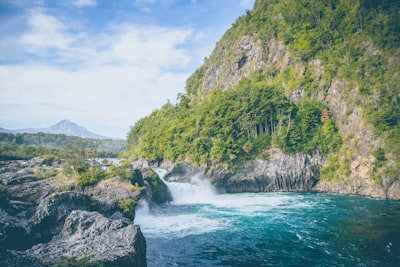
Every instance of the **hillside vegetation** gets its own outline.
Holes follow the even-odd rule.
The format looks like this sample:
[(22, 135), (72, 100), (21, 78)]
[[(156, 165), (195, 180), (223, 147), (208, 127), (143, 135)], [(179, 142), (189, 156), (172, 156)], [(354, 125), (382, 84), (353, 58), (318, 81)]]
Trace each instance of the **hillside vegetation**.
[(91, 149), (96, 152), (96, 157), (117, 157), (119, 153), (125, 149), (126, 145), (125, 140), (97, 139), (86, 139), (78, 137), (59, 134), (38, 133), (34, 134), (23, 133), (0, 133), (0, 159), (30, 159), (38, 156), (45, 155), (62, 156), (65, 150), (70, 150), (75, 144), (79, 143), (86, 149)]
[(210, 166), (223, 165), (228, 167), (236, 162), (257, 157), (267, 158), (270, 147), (278, 148), (287, 153), (323, 153), (327, 159), (327, 163), (321, 174), (325, 179), (343, 179), (350, 174), (352, 162), (361, 158), (372, 164), (368, 176), (380, 183), (387, 178), (392, 181), (398, 178), (400, 162), (400, 1), (381, 0), (257, 0), (253, 9), (237, 19), (217, 44), (213, 52), (200, 68), (187, 80), (186, 93), (179, 96), (179, 103), (175, 106), (167, 104), (136, 123), (129, 134), (126, 155), (135, 158), (144, 158), (155, 161), (168, 160)]

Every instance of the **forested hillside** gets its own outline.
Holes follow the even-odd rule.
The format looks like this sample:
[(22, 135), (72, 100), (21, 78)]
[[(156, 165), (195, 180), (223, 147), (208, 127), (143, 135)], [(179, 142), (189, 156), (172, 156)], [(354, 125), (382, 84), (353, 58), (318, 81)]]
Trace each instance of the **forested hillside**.
[(0, 133), (0, 159), (29, 159), (37, 156), (50, 154), (58, 156), (62, 154), (62, 149), (68, 149), (75, 145), (80, 144), (83, 148), (87, 149), (89, 148), (96, 151), (98, 157), (115, 157), (126, 148), (126, 144), (125, 140), (97, 139), (85, 139), (73, 136), (69, 136), (61, 134), (57, 134), (37, 133), (38, 134), (19, 133), (15, 134), (11, 133)]
[(362, 176), (388, 186), (399, 177), (400, 163), (400, 1), (382, 0), (257, 0), (253, 9), (237, 19), (217, 44), (213, 52), (200, 68), (187, 80), (186, 93), (179, 96), (179, 103), (175, 106), (167, 104), (136, 123), (129, 134), (126, 155), (135, 158), (143, 158), (156, 161), (167, 160), (207, 166), (231, 166), (237, 162), (257, 157), (268, 159), (271, 148), (277, 148), (286, 153), (323, 154), (327, 162), (321, 171), (321, 179), (346, 181), (353, 176)]

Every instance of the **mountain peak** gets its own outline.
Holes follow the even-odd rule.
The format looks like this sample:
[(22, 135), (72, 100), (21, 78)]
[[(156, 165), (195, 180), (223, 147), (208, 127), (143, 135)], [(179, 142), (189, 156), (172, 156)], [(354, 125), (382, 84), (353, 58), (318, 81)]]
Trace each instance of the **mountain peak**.
[(69, 121), (71, 120), (65, 119), (63, 120), (62, 120), (55, 125), (67, 124), (72, 125), (70, 124), (74, 125), (78, 125), (76, 123)]
[(0, 128), (0, 132), (21, 133), (38, 133), (40, 132), (52, 134), (63, 134), (69, 136), (75, 136), (83, 138), (98, 139), (104, 139), (108, 138), (91, 132), (84, 127), (80, 126), (76, 123), (66, 119), (64, 119), (53, 125), (47, 128), (30, 128), (14, 130), (9, 130)]
[(104, 139), (106, 137), (99, 135), (95, 134), (89, 131), (85, 128), (81, 126), (74, 122), (72, 122), (66, 119), (64, 119), (57, 123), (57, 124), (53, 125), (46, 129), (44, 130), (48, 133), (57, 134), (63, 134), (72, 136), (76, 136), (84, 138), (100, 139)]

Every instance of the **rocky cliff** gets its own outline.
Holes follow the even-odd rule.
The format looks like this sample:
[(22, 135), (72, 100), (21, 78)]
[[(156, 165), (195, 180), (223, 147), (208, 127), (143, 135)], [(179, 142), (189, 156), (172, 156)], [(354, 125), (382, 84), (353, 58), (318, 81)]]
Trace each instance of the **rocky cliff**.
[(190, 165), (181, 164), (168, 168), (165, 177), (166, 181), (183, 182), (190, 182), (190, 177), (196, 174), (201, 174), (202, 179), (207, 179), (213, 184), (219, 193), (266, 192), (308, 192), (312, 190), (319, 180), (319, 167), (323, 162), (323, 158), (319, 155), (312, 156), (303, 154), (290, 155), (286, 155), (278, 151), (274, 151), (268, 160), (257, 159), (244, 162), (235, 166), (235, 170), (227, 170), (223, 168), (214, 168), (210, 169), (202, 168), (197, 168)]
[[(373, 154), (385, 142), (381, 137), (374, 133), (373, 126), (366, 121), (362, 114), (362, 109), (357, 103), (359, 98), (357, 85), (349, 89), (349, 82), (343, 79), (336, 79), (328, 80), (323, 74), (325, 70), (321, 61), (317, 59), (306, 62), (300, 61), (280, 39), (272, 38), (263, 42), (255, 35), (246, 35), (235, 41), (229, 38), (222, 39), (215, 49), (210, 59), (202, 66), (205, 70), (202, 79), (201, 91), (207, 92), (215, 88), (226, 90), (237, 85), (242, 78), (258, 71), (266, 73), (277, 73), (275, 77), (289, 70), (294, 71), (295, 79), (289, 87), (286, 80), (281, 82), (286, 91), (286, 96), (294, 102), (300, 101), (304, 98), (313, 98), (318, 101), (327, 103), (329, 110), (329, 114), (336, 123), (344, 142), (337, 156), (339, 161), (336, 178), (330, 179), (320, 175), (320, 169), (328, 165), (326, 159), (330, 155), (306, 155), (302, 154), (286, 155), (278, 151), (269, 153), (270, 158), (266, 160), (256, 159), (236, 164), (234, 168), (237, 172), (233, 172), (216, 168), (208, 172), (206, 176), (213, 182), (220, 192), (256, 192), (279, 191), (307, 191), (326, 192), (346, 194), (356, 194), (381, 198), (400, 199), (400, 181), (395, 177), (382, 175), (382, 181), (378, 183), (374, 177), (374, 171), (376, 167), (376, 159)], [(165, 177), (177, 180), (184, 181), (187, 176), (198, 172), (206, 173), (205, 168), (184, 167), (180, 165)], [(314, 81), (325, 90), (306, 96), (304, 80), (306, 75), (306, 69), (311, 74)], [(227, 47), (232, 47), (227, 58)]]
[(202, 179), (208, 180), (216, 189), (220, 193), (235, 193), (252, 192), (256, 193), (265, 192), (321, 192), (359, 195), (399, 200), (400, 191), (399, 182), (394, 182), (387, 189), (367, 177), (370, 166), (363, 162), (355, 161), (352, 166), (352, 173), (346, 181), (339, 180), (327, 181), (320, 178), (320, 169), (326, 164), (323, 156), (318, 154), (312, 155), (300, 154), (286, 155), (278, 150), (271, 154), (269, 159), (257, 159), (251, 160), (235, 165), (235, 169), (228, 170), (224, 168), (214, 168), (196, 167), (192, 165), (184, 164), (178, 164), (174, 165), (169, 162), (163, 162), (160, 167), (167, 169), (165, 180), (169, 181), (186, 183), (191, 181), (191, 176), (198, 175)]
[[(282, 73), (288, 70), (294, 70), (296, 79), (300, 83), (292, 84), (289, 89), (287, 82), (282, 82), (282, 87), (286, 88), (286, 94), (288, 98), (295, 102), (301, 101), (305, 94), (304, 86), (301, 82), (305, 77), (307, 69), (313, 76), (313, 80), (319, 83), (319, 87), (327, 88), (311, 97), (328, 104), (330, 115), (337, 124), (345, 142), (339, 154), (341, 169), (348, 169), (343, 174), (339, 174), (338, 178), (334, 180), (329, 180), (319, 176), (319, 168), (326, 166), (325, 160), (312, 165), (315, 170), (314, 183), (307, 188), (315, 191), (348, 194), (357, 194), (382, 198), (400, 199), (400, 181), (395, 177), (382, 176), (383, 182), (377, 182), (373, 177), (376, 160), (372, 153), (385, 142), (379, 136), (374, 133), (372, 125), (368, 124), (363, 117), (361, 108), (356, 103), (360, 97), (357, 93), (357, 86), (349, 90), (347, 80), (334, 79), (330, 81), (323, 77), (324, 68), (320, 60), (316, 59), (309, 62), (303, 62), (295, 58), (283, 41), (273, 38), (263, 43), (254, 36), (245, 35), (232, 45), (234, 51), (228, 61), (224, 56), (223, 46), (218, 46), (213, 54), (215, 58), (206, 62), (202, 90), (208, 91), (217, 86), (225, 91), (238, 84), (241, 78), (245, 77), (257, 71), (272, 73)], [(265, 191), (265, 187), (283, 191), (292, 190), (296, 191), (302, 188), (265, 186), (264, 182), (257, 180), (253, 174), (258, 167), (251, 169), (254, 164), (253, 160), (235, 167), (244, 168), (249, 175), (233, 175), (228, 183), (226, 192), (245, 191), (246, 186), (234, 189), (241, 179), (250, 185), (247, 191)], [(280, 169), (286, 161), (279, 154), (274, 157), (281, 158), (282, 162), (277, 162), (276, 168)], [(307, 176), (300, 179), (308, 180)], [(287, 159), (293, 156), (286, 155)], [(272, 162), (264, 164), (275, 164)]]
[[(382, 198), (400, 199), (400, 104), (400, 75), (400, 38), (399, 1), (357, 1), (257, 0), (253, 9), (237, 19), (217, 44), (212, 53), (187, 81), (185, 94), (180, 96), (180, 101), (176, 106), (166, 105), (140, 121), (131, 130), (128, 140), (127, 155), (159, 162), (165, 160), (200, 170), (223, 192), (298, 191), (310, 191), (365, 195)], [(170, 178), (179, 180), (179, 173), (187, 167), (179, 167)]]
[[(194, 76), (189, 79), (189, 83), (198, 84), (198, 89), (187, 92), (190, 99), (197, 99), (215, 89), (227, 91), (238, 85), (244, 77), (249, 77), (255, 73), (264, 73), (271, 84), (278, 86), (285, 92), (286, 97), (295, 103), (310, 99), (327, 104), (330, 118), (335, 122), (343, 141), (342, 146), (338, 153), (323, 156), (325, 160), (303, 167), (302, 173), (306, 174), (310, 168), (314, 169), (314, 182), (308, 188), (316, 191), (349, 194), (357, 194), (382, 198), (400, 199), (399, 162), (397, 150), (398, 143), (393, 141), (399, 129), (393, 114), (397, 105), (386, 116), (391, 117), (391, 128), (386, 126), (387, 133), (375, 129), (379, 123), (373, 123), (373, 116), (384, 119), (370, 110), (373, 105), (377, 111), (382, 99), (394, 92), (394, 98), (398, 100), (399, 90), (390, 80), (399, 78), (394, 64), (399, 63), (398, 42), (393, 49), (379, 44), (385, 37), (377, 40), (370, 36), (367, 28), (360, 39), (347, 34), (348, 49), (353, 48), (358, 52), (343, 54), (346, 46), (329, 44), (325, 47), (317, 48), (323, 37), (317, 26), (313, 28), (309, 23), (323, 24), (324, 20), (332, 22), (329, 17), (341, 8), (351, 13), (353, 9), (342, 2), (331, 10), (318, 1), (312, 2), (308, 13), (305, 9), (309, 3), (301, 1), (292, 4), (293, 8), (280, 9), (287, 1), (280, 3), (264, 0), (260, 0), (255, 3), (255, 8), (236, 21), (233, 26), (218, 42), (212, 54)], [(261, 166), (276, 165), (272, 168), (291, 173), (284, 168), (292, 168), (292, 172), (296, 173), (300, 166), (284, 165), (287, 159), (295, 159), (296, 155), (283, 156), (278, 153), (274, 157), (281, 160), (256, 164), (259, 160), (253, 160), (236, 166), (240, 173), (241, 167), (247, 171), (215, 183), (224, 186), (227, 192), (244, 191), (263, 191), (277, 188), (284, 191), (302, 189), (284, 185), (275, 187), (276, 179), (269, 181), (270, 185), (266, 186), (264, 180), (260, 181), (257, 174)], [(393, 10), (398, 10), (398, 4), (391, 6), (383, 1), (379, 1), (370, 6), (363, 2), (357, 4), (354, 9), (366, 15), (370, 12), (379, 11), (382, 15), (390, 17)], [(326, 25), (325, 33), (330, 34), (341, 27), (340, 20), (336, 26)], [(365, 27), (372, 28), (374, 15), (370, 15)], [(379, 89), (381, 85), (374, 79), (385, 80), (386, 91)], [(309, 28), (309, 35), (298, 29), (298, 25)], [(384, 156), (379, 161), (376, 151), (383, 151)], [(313, 11), (321, 16), (316, 22), (312, 16)], [(374, 69), (376, 68), (391, 73), (390, 77)], [(297, 179), (297, 175), (289, 175), (288, 184), (290, 179)], [(320, 39), (313, 44), (311, 43), (317, 35)], [(334, 60), (342, 62), (342, 66), (334, 64)], [(303, 182), (308, 180), (309, 176), (302, 176)], [(304, 22), (294, 22), (300, 17)], [(347, 42), (338, 37), (337, 42)], [(324, 171), (320, 173), (319, 168), (333, 171)], [(362, 66), (352, 63), (358, 60)], [(201, 82), (193, 83), (194, 77)], [(286, 29), (274, 25), (285, 25)], [(241, 183), (252, 185), (242, 187)], [(397, 18), (391, 23), (399, 23)], [(345, 57), (339, 60), (333, 57)], [(347, 16), (342, 12), (341, 17)], [(271, 173), (265, 176), (271, 177)]]
[(64, 184), (60, 184), (57, 178), (41, 179), (37, 174), (37, 168), (58, 168), (59, 166), (48, 166), (39, 160), (35, 159), (30, 161), (15, 161), (1, 162), (0, 169), (0, 266), (68, 266), (84, 262), (106, 266), (146, 266), (146, 243), (139, 226), (133, 223), (134, 216), (127, 216), (121, 206), (124, 200), (131, 199), (135, 200), (139, 198), (140, 194), (129, 181), (116, 178), (104, 180), (97, 185), (85, 188), (85, 190), (70, 188)]

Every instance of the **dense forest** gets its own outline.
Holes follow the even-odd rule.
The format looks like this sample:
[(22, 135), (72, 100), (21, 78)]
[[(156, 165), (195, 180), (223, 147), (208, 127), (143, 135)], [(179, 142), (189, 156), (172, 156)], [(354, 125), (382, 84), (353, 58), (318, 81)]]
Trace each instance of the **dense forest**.
[(182, 99), (179, 105), (175, 106), (168, 104), (137, 123), (130, 133), (129, 138), (130, 145), (129, 152), (150, 160), (159, 161), (166, 159), (176, 162), (188, 160), (197, 165), (204, 164), (233, 163), (237, 160), (249, 159), (261, 153), (272, 144), (289, 153), (303, 152), (312, 153), (317, 150), (326, 153), (336, 151), (341, 143), (341, 138), (329, 117), (327, 109), (323, 104), (309, 100), (295, 104), (291, 103), (278, 88), (268, 85), (265, 81), (263, 75), (259, 74), (254, 77), (242, 79), (238, 86), (228, 91), (213, 90), (200, 104), (192, 106)]
[[(126, 155), (135, 158), (141, 157), (156, 161), (166, 160), (211, 166), (218, 164), (229, 165), (238, 161), (256, 157), (268, 157), (267, 150), (274, 146), (286, 153), (323, 153), (327, 158), (327, 166), (323, 171), (326, 176), (335, 177), (338, 169), (349, 169), (350, 159), (344, 157), (352, 157), (350, 141), (355, 138), (350, 134), (341, 133), (340, 126), (346, 124), (346, 117), (356, 108), (361, 110), (364, 122), (371, 126), (380, 146), (372, 152), (375, 159), (375, 172), (398, 176), (400, 166), (400, 1), (384, 0), (257, 0), (253, 9), (237, 19), (217, 44), (215, 50), (199, 69), (187, 80), (186, 93), (178, 96), (178, 105), (167, 104), (136, 123), (129, 134)], [(250, 36), (261, 43), (266, 52), (269, 40), (274, 38), (282, 41), (289, 50), (291, 62), (299, 62), (305, 69), (299, 72), (290, 65), (284, 68), (261, 68), (241, 80), (239, 84), (226, 90), (222, 88), (226, 80), (217, 81), (211, 90), (205, 92), (206, 69), (232, 61), (238, 69), (247, 62), (245, 57), (235, 62), (235, 46), (243, 36)], [(335, 120), (326, 97), (327, 91), (335, 80), (345, 84), (344, 92), (339, 92), (345, 101), (347, 110), (339, 122)], [(289, 96), (292, 91), (300, 88), (304, 93), (300, 100), (292, 101)], [(311, 67), (314, 62), (321, 62), (321, 78), (315, 79), (315, 68)]]
[(0, 133), (0, 159), (29, 159), (37, 156), (46, 155), (61, 156), (65, 150), (69, 149), (78, 143), (82, 145), (82, 148), (95, 150), (98, 157), (117, 157), (119, 153), (125, 149), (126, 144), (125, 140), (121, 140), (103, 139), (99, 140), (95, 139), (85, 139), (73, 136), (69, 136), (61, 134), (38, 133), (34, 134), (24, 133)]

